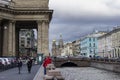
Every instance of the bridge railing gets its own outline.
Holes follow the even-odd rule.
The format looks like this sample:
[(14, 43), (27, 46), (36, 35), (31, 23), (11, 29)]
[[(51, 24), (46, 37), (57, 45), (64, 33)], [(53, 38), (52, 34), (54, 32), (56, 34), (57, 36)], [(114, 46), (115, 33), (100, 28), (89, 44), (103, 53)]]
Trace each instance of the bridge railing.
[(120, 59), (115, 59), (103, 58), (98, 58), (100, 59), (95, 58), (91, 58), (91, 61), (101, 62), (112, 63), (116, 63), (120, 64)]

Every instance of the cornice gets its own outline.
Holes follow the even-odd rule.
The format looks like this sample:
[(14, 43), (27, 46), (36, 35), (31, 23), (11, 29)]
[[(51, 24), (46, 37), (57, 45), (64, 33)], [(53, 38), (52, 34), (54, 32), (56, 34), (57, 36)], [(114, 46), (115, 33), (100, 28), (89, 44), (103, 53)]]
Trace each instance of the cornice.
[(14, 9), (8, 8), (0, 7), (0, 12), (3, 12), (15, 15), (33, 15), (46, 14), (51, 14), (52, 16), (53, 10), (45, 9), (27, 9), (29, 10), (25, 9), (27, 10), (23, 9)]
[(36, 8), (32, 9), (33, 8), (29, 9), (21, 9), (9, 8), (1, 7), (0, 5), (0, 12), (1, 12), (13, 15), (39, 15), (44, 14), (42, 15), (46, 14), (49, 15), (49, 21), (51, 21), (53, 12), (53, 10), (48, 9), (44, 8), (46, 9), (42, 9), (38, 8), (40, 9)]

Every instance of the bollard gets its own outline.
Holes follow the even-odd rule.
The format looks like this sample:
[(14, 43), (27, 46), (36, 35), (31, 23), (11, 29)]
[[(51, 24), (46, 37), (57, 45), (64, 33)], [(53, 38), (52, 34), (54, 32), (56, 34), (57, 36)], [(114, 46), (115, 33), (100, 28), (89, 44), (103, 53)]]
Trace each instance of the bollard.
[(53, 77), (57, 76), (61, 76), (61, 74), (59, 70), (49, 70), (47, 74), (47, 75), (51, 76), (55, 76)]
[(59, 80), (66, 80), (61, 76), (56, 76), (56, 79)]
[(54, 64), (48, 64), (46, 68), (50, 69), (48, 70), (54, 69), (55, 69), (55, 68)]
[(54, 80), (54, 77), (52, 76), (45, 75), (43, 78), (43, 80)]
[(46, 68), (46, 72), (47, 74), (49, 70), (54, 70), (55, 68), (54, 64), (48, 64)]

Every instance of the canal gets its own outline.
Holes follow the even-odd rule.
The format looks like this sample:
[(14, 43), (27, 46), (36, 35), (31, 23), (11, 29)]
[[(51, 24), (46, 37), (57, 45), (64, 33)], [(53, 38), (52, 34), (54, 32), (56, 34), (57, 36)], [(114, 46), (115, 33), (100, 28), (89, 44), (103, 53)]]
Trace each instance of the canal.
[(62, 67), (64, 68), (59, 68), (62, 74), (62, 75), (65, 79), (66, 80), (120, 80), (120, 73), (116, 73), (104, 70), (94, 68), (90, 67), (79, 67), (81, 68), (75, 67)]

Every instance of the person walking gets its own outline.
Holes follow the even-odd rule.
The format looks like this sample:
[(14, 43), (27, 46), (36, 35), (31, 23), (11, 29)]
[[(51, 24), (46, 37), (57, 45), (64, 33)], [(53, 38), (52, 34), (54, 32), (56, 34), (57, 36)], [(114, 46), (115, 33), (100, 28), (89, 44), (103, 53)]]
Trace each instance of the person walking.
[(21, 59), (18, 59), (17, 64), (19, 73), (18, 71), (19, 75), (21, 73), (22, 63)]
[(43, 63), (44, 71), (44, 75), (46, 75), (46, 68), (49, 63), (50, 65), (52, 61), (50, 57), (49, 56), (45, 58)]
[(28, 71), (28, 73), (31, 73), (32, 63), (32, 59), (28, 59), (27, 65)]

